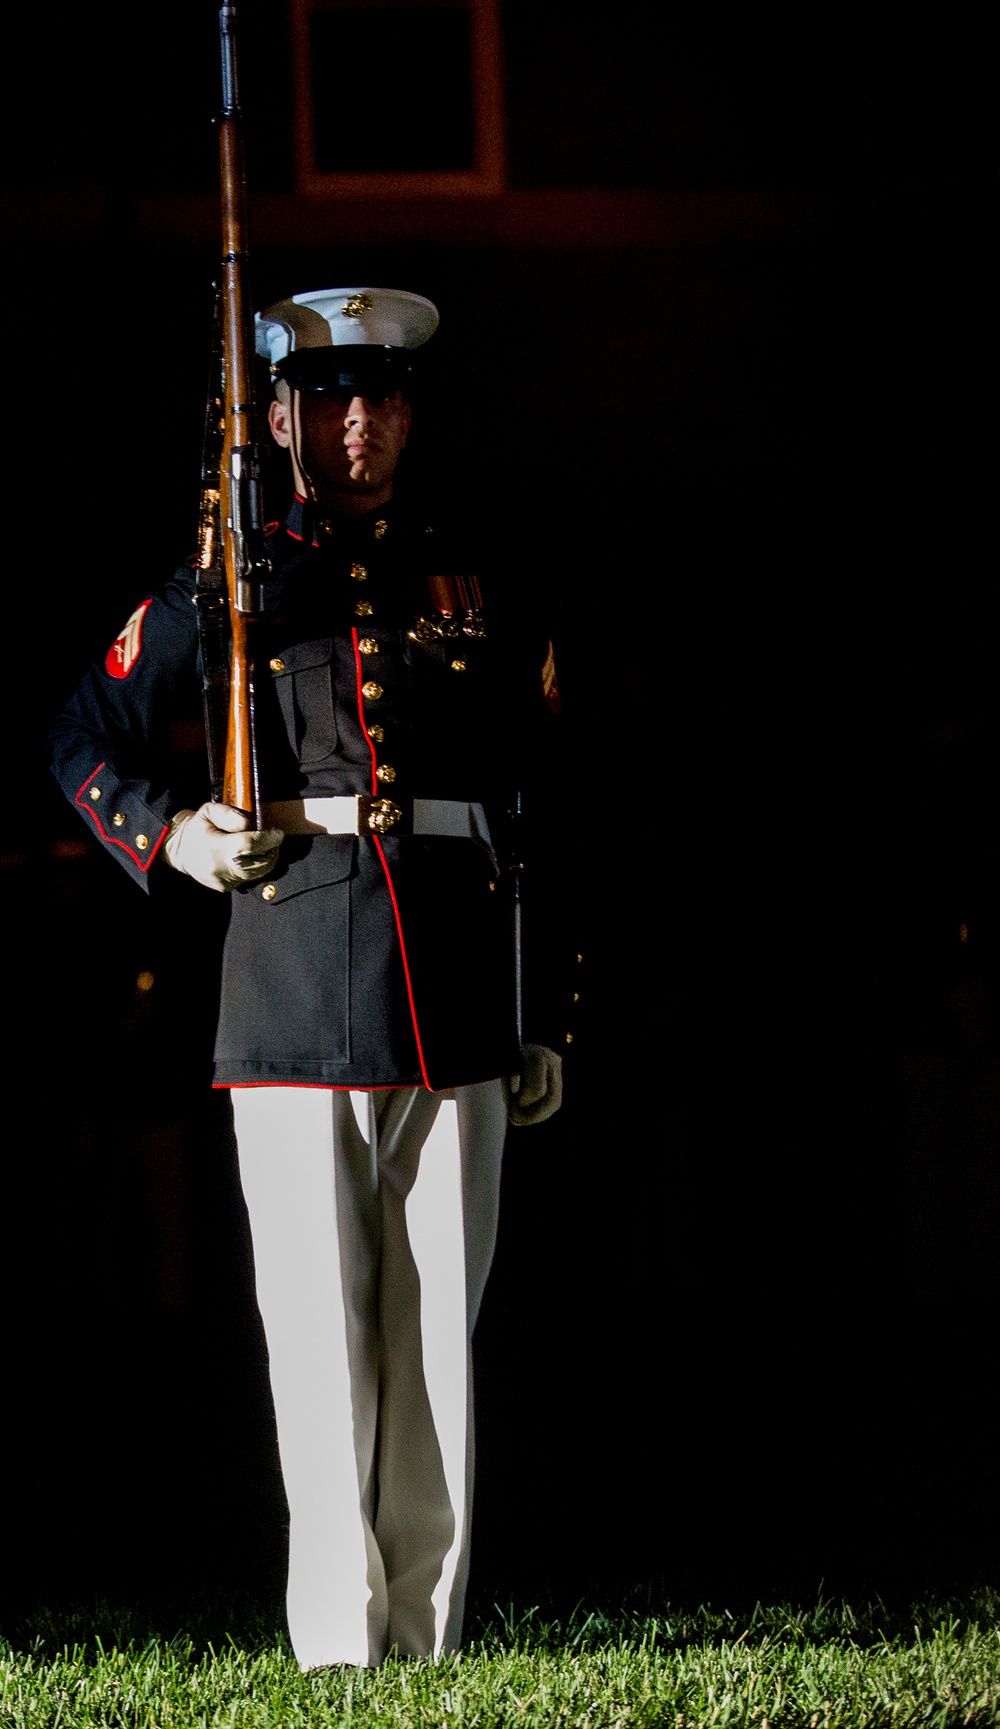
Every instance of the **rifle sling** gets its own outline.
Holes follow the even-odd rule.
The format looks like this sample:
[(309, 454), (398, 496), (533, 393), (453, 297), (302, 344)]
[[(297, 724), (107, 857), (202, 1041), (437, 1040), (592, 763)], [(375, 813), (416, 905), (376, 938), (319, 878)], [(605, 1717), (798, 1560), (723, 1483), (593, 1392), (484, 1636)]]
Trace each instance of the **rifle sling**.
[(228, 718), (229, 679), (228, 606), (222, 572), (218, 566), (198, 570), (194, 601), (198, 623), (203, 708), (213, 802), (219, 802), (222, 797)]

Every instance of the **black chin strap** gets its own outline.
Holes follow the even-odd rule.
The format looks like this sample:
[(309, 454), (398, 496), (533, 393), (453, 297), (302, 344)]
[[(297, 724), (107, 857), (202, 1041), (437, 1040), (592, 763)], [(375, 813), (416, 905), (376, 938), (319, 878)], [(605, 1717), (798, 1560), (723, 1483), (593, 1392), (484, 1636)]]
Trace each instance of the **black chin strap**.
[(291, 446), (294, 462), (297, 467), (309, 500), (314, 503), (318, 502), (315, 487), (304, 463), (302, 452), (301, 419), (300, 415), (301, 403), (301, 394), (296, 388), (292, 393), (292, 431)]

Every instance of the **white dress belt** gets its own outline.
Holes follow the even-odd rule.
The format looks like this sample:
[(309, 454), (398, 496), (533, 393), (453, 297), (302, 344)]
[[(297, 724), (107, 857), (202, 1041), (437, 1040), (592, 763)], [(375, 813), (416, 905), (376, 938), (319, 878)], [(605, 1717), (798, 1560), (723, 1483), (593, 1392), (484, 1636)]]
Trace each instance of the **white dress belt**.
[[(359, 834), (359, 797), (353, 794), (263, 803), (261, 810), (261, 826), (281, 829), (286, 834)], [(491, 845), (490, 833), (482, 803), (416, 798), (412, 802), (412, 834), (416, 836), (440, 836), (475, 840), (489, 849)]]

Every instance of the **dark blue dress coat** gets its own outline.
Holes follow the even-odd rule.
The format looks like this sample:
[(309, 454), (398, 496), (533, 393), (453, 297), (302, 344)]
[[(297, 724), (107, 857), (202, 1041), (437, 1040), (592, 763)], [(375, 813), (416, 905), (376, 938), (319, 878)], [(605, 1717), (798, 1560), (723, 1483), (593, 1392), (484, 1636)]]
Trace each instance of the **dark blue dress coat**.
[[(359, 1088), (422, 1084), (437, 1090), (517, 1070), (509, 816), (518, 789), (537, 816), (555, 801), (555, 722), (551, 646), (532, 624), (493, 600), (490, 578), (470, 585), (468, 564), (436, 526), (393, 505), (353, 521), (324, 517), (297, 499), (285, 525), (271, 532), (272, 606), (256, 642), (258, 750), (263, 801), (350, 794), (389, 797), (403, 815), (383, 836), (287, 835), (272, 875), (230, 894), (215, 1063), (217, 1085), (295, 1084)], [(144, 599), (105, 658), (93, 664), (52, 730), (53, 772), (102, 845), (147, 889), (169, 868), (159, 857), (172, 815), (192, 799), (172, 784), (162, 743), (176, 714), (193, 710), (200, 684), (194, 569), (183, 565), (163, 589)], [(570, 969), (538, 931), (526, 964), (524, 1037), (559, 1047)], [(481, 802), (487, 814), (493, 850), (475, 840), (407, 834), (412, 798)]]

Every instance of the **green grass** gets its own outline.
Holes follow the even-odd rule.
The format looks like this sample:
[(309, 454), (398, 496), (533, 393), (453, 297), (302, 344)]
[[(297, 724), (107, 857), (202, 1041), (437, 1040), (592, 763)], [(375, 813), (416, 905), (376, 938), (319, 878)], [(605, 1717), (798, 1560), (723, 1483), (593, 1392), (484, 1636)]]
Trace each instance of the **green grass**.
[(350, 1729), (543, 1729), (691, 1729), (703, 1725), (747, 1725), (757, 1729), (840, 1729), (844, 1726), (983, 1726), (1000, 1724), (1000, 1592), (983, 1591), (961, 1601), (917, 1605), (906, 1614), (894, 1614), (879, 1603), (857, 1611), (844, 1604), (760, 1607), (741, 1617), (704, 1607), (691, 1611), (626, 1607), (613, 1614), (579, 1609), (563, 1620), (548, 1620), (539, 1611), (494, 1613), (478, 1625), (464, 1653), (435, 1663), (391, 1660), (379, 1670), (299, 1674), (285, 1638), (248, 1612), (233, 1617), (227, 1634), (217, 1613), (164, 1638), (134, 1613), (107, 1608), (37, 1613), (0, 1645), (0, 1726), (4, 1729), (223, 1729), (292, 1729), (335, 1724)]

